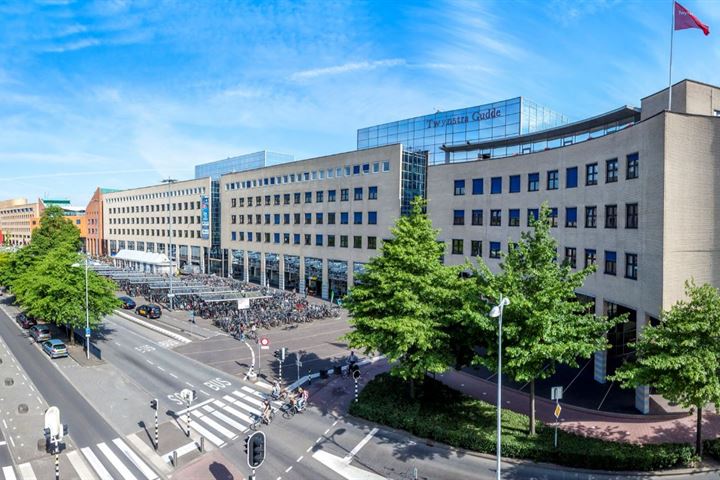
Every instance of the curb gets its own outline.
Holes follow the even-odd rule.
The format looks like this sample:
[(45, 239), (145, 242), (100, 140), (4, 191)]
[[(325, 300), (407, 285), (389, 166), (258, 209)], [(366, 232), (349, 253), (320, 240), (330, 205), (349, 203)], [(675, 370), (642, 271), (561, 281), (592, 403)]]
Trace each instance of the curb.
[(145, 321), (139, 319), (118, 310), (114, 310), (114, 314), (120, 317), (130, 321), (144, 327), (162, 334), (168, 337), (179, 341), (185, 344), (193, 342), (192, 341), (178, 334), (174, 333), (162, 328)]
[[(329, 369), (303, 376), (298, 380), (287, 387), (288, 390), (293, 390), (314, 379), (319, 378), (322, 374), (326, 374), (329, 376), (333, 374), (335, 370), (335, 367)], [(360, 366), (372, 364), (386, 357), (382, 356), (376, 356), (358, 362), (357, 365)], [(346, 371), (349, 368), (346, 364), (340, 367), (342, 372)]]

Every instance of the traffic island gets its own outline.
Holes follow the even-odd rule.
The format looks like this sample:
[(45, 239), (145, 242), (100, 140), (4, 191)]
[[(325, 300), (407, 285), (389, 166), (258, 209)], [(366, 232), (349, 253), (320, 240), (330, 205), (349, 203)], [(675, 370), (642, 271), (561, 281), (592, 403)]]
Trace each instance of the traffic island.
[[(370, 381), (360, 394), (359, 401), (351, 404), (349, 412), (353, 415), (378, 423), (407, 431), (418, 436), (454, 447), (489, 454), (496, 453), (496, 406), (460, 393), (429, 377), (422, 386), (417, 385), (415, 398), (411, 398), (409, 384), (388, 374), (382, 374)], [(502, 410), (502, 451), (505, 456), (572, 467), (620, 471), (651, 471), (697, 465), (693, 444), (658, 444), (646, 445), (612, 442), (582, 436), (562, 431), (558, 431), (558, 448), (553, 447), (554, 428), (538, 422), (536, 436), (528, 436), (529, 421), (527, 416), (508, 410)]]

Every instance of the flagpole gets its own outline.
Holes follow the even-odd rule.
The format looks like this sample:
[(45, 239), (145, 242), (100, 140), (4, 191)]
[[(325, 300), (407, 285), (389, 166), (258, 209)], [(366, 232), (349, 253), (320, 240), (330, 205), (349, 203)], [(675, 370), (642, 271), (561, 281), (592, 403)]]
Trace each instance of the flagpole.
[(668, 112), (671, 111), (672, 91), (672, 64), (673, 42), (674, 27), (675, 7), (675, 0), (671, 1), (672, 7), (671, 29), (670, 44), (670, 49), (669, 72), (669, 89), (668, 102)]

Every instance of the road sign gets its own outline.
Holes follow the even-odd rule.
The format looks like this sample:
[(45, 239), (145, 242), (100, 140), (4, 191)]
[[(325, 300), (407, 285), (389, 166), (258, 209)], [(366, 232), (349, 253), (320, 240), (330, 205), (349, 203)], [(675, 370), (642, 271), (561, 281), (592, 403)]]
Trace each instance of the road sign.
[(266, 337), (261, 337), (259, 342), (260, 344), (260, 348), (264, 350), (265, 350), (269, 349), (270, 343), (269, 339)]
[(184, 389), (180, 392), (181, 397), (187, 402), (191, 402), (195, 400), (196, 396), (196, 390)]
[(91, 336), (91, 330), (90, 328), (86, 328), (85, 331), (85, 336), (87, 337)]
[(556, 418), (556, 419), (560, 417), (561, 411), (562, 409), (560, 405), (558, 404), (557, 404), (554, 411), (554, 415)]
[(356, 380), (358, 380), (360, 377), (360, 371), (359, 369), (355, 369), (352, 373), (353, 378)]
[(58, 407), (52, 406), (48, 408), (45, 414), (45, 428), (49, 430), (51, 437), (61, 440), (63, 431), (61, 422), (60, 421), (60, 415)]
[(556, 387), (551, 387), (551, 400), (561, 400), (563, 396), (563, 387), (561, 386), (554, 386)]

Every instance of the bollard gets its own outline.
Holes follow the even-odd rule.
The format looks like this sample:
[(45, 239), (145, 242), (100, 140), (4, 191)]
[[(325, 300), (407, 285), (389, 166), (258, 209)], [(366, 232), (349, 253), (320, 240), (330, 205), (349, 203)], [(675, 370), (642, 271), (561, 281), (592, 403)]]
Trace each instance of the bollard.
[(204, 452), (205, 450), (205, 437), (200, 436), (200, 452)]
[(59, 447), (58, 442), (56, 437), (55, 444), (55, 480), (60, 480), (59, 459)]
[(178, 464), (177, 455), (177, 450), (174, 450), (172, 456), (172, 462), (174, 467), (177, 468)]

